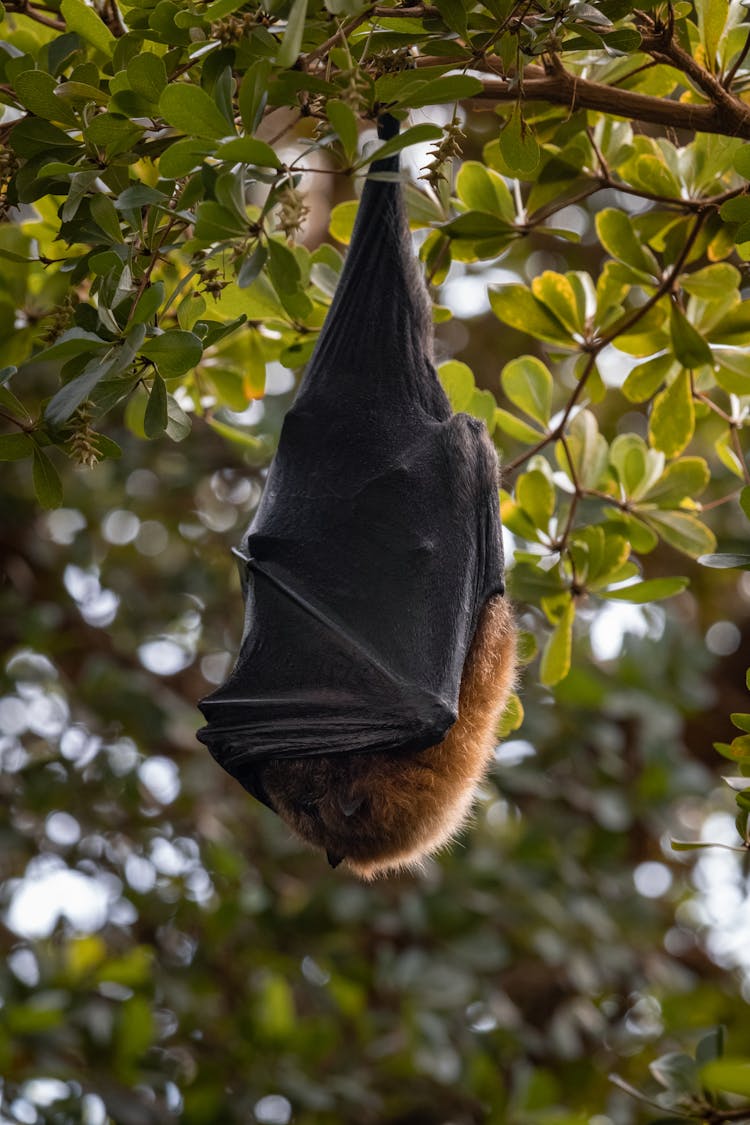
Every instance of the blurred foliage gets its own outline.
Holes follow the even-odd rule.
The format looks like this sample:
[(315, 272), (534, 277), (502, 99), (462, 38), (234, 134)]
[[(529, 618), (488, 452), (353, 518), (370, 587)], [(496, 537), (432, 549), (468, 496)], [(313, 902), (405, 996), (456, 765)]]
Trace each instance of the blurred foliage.
[[(748, 8), (729, 0), (665, 3), (457, 0), (400, 8), (351, 0), (117, 2), (7, 0), (0, 8), (0, 340), (0, 416), (3, 680), (0, 699), (1, 901), (0, 1113), (3, 1121), (131, 1125), (168, 1122), (328, 1125), (633, 1125), (645, 1121), (750, 1121), (747, 840), (750, 722), (745, 681), (750, 624), (748, 419), (750, 412)], [(504, 463), (503, 518), (514, 550), (509, 586), (520, 611), (527, 673), (502, 728), (507, 738), (464, 845), (412, 877), (364, 888), (301, 852), (279, 823), (224, 777), (195, 742), (196, 700), (223, 679), (240, 635), (240, 594), (228, 551), (253, 513), (288, 401), (332, 299), (356, 211), (354, 193), (374, 154), (401, 150), (421, 171), (405, 185), (410, 218), (433, 297), (440, 376), (453, 405), (485, 420)], [(373, 121), (384, 108), (405, 119), (399, 139), (373, 144)], [(727, 787), (719, 785), (711, 743), (732, 765)]]

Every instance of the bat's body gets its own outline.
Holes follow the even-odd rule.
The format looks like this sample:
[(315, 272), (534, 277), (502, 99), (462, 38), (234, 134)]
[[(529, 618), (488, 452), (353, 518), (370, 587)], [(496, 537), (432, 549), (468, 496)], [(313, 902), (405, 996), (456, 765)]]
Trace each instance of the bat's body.
[(495, 596), (484, 606), (466, 662), (461, 683), (457, 721), (438, 745), (413, 753), (383, 752), (291, 759), (277, 758), (261, 768), (262, 784), (277, 813), (308, 844), (325, 850), (333, 867), (343, 859), (354, 872), (367, 880), (392, 870), (415, 865), (450, 841), (466, 820), (496, 744), (495, 730), (512, 686), (515, 664), (515, 630), (511, 610), (505, 598)]
[[(261, 503), (239, 551), (247, 613), (241, 651), (228, 681), (200, 704), (209, 724), (199, 734), (219, 763), (305, 839), (365, 877), (417, 862), (449, 839), (465, 819), (492, 751), (497, 718), (507, 699), (515, 668), (512, 615), (505, 599), (496, 453), (483, 422), (453, 413), (432, 365), (432, 334), (427, 293), (412, 256), (400, 185), (392, 179), (366, 183), (349, 252), (331, 309), (294, 404), (287, 415)], [(397, 157), (374, 164), (373, 172), (397, 172)]]

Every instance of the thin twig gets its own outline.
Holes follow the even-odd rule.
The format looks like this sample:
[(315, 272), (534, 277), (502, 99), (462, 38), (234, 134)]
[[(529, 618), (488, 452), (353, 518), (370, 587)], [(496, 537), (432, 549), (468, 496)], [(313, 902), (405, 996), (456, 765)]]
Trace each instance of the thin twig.
[(66, 30), (65, 23), (45, 15), (30, 5), (27, 0), (10, 0), (6, 5), (6, 9), (11, 12), (25, 16), (44, 26), (60, 31)]
[(337, 29), (336, 33), (322, 44), (308, 53), (304, 58), (304, 65), (307, 69), (311, 62), (326, 56), (329, 52), (340, 40), (344, 40), (363, 23), (367, 21), (373, 13), (374, 5), (371, 5), (361, 13), (354, 17), (347, 23), (343, 24)]

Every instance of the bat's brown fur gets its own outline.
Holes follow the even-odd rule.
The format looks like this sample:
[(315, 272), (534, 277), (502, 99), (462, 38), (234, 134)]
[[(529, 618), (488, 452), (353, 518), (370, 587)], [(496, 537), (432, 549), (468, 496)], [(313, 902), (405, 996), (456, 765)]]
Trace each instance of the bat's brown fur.
[(511, 607), (503, 597), (492, 597), (483, 608), (463, 672), (457, 720), (441, 743), (417, 753), (399, 755), (379, 752), (272, 761), (263, 766), (262, 782), (278, 813), (303, 841), (326, 851), (333, 866), (343, 859), (358, 876), (368, 880), (392, 870), (413, 866), (448, 842), (465, 822), (495, 746), (495, 729), (513, 684), (515, 669), (515, 629)]

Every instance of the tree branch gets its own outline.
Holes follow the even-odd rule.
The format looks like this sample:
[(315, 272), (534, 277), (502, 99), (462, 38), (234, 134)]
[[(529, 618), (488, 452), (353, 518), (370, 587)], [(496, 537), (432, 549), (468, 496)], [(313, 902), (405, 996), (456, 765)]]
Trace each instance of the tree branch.
[(672, 66), (680, 71), (717, 106), (721, 107), (731, 113), (743, 104), (712, 74), (702, 66), (672, 38), (670, 31), (669, 35), (644, 35), (640, 49), (659, 62)]
[(8, 12), (23, 15), (45, 26), (60, 31), (66, 31), (66, 26), (62, 21), (49, 17), (31, 6), (27, 0), (8, 0), (5, 6)]
[(611, 87), (572, 75), (564, 70), (547, 75), (537, 67), (528, 67), (520, 87), (516, 79), (490, 78), (483, 79), (483, 90), (469, 101), (517, 102), (519, 98), (523, 101), (543, 101), (566, 106), (572, 111), (576, 109), (589, 109), (647, 123), (699, 132), (727, 135), (750, 139), (750, 108), (732, 98), (730, 104), (695, 105)]

